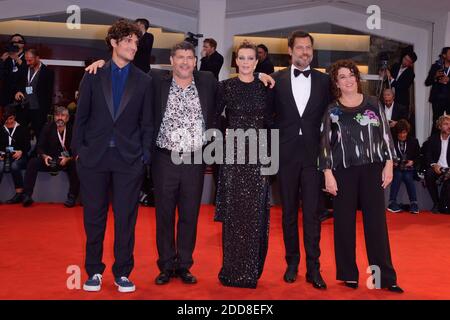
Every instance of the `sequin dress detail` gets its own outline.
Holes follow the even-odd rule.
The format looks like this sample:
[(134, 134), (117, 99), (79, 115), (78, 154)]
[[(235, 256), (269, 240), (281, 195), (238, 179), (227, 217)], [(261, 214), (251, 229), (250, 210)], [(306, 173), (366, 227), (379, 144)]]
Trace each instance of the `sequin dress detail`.
[[(219, 274), (219, 279), (223, 285), (248, 288), (255, 288), (258, 280), (262, 273), (268, 245), (269, 219), (269, 213), (270, 209), (268, 176), (261, 175), (261, 165), (259, 160), (253, 164), (249, 164), (248, 149), (249, 140), (246, 140), (245, 163), (241, 164), (224, 163), (220, 168), (216, 201), (216, 211), (215, 220), (223, 223), (222, 229), (223, 245), (223, 265)], [(267, 90), (258, 79), (248, 84), (235, 78), (219, 82), (217, 96), (218, 110), (219, 114), (225, 109), (227, 120), (227, 128), (225, 137), (229, 136), (230, 131), (234, 129), (254, 130), (264, 129), (267, 122)], [(233, 150), (234, 159), (237, 160), (238, 147), (236, 143)], [(225, 147), (224, 158), (226, 153)]]

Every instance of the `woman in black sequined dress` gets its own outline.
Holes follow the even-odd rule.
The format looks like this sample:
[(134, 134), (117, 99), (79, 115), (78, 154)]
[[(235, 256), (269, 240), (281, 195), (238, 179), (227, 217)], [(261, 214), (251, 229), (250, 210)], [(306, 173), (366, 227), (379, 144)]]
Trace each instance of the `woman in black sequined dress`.
[[(256, 164), (249, 164), (248, 140), (245, 141), (245, 164), (229, 163), (225, 160), (220, 168), (216, 204), (216, 211), (215, 220), (223, 223), (223, 265), (219, 274), (219, 281), (226, 286), (256, 288), (257, 282), (262, 273), (268, 245), (269, 219), (270, 206), (268, 177), (261, 174), (261, 165), (258, 158)], [(225, 109), (228, 124), (225, 139), (230, 136), (232, 130), (241, 129), (245, 131), (255, 129), (256, 133), (265, 128), (267, 117), (267, 90), (261, 82), (252, 75), (257, 62), (256, 53), (256, 47), (248, 42), (245, 42), (238, 48), (236, 62), (239, 68), (239, 76), (219, 83), (217, 100), (219, 115)], [(242, 152), (243, 147), (235, 144), (233, 153), (235, 161), (239, 148)]]

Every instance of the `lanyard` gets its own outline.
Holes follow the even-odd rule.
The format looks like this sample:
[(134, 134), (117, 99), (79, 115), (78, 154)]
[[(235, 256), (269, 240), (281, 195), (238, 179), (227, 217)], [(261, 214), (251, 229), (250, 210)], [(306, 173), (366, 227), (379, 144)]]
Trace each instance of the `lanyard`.
[(444, 74), (448, 77), (450, 73), (450, 65), (447, 69), (447, 71), (444, 71)]
[(31, 68), (28, 69), (28, 75), (27, 77), (28, 81), (28, 85), (30, 86), (37, 73), (40, 71), (41, 65), (41, 63), (38, 69), (33, 75), (30, 80), (30, 70)]
[(407, 143), (405, 140), (404, 144), (404, 148), (403, 151), (400, 145), (400, 141), (398, 141), (398, 148), (401, 154), (404, 155), (406, 152), (407, 147)]
[(66, 135), (66, 131), (68, 130), (64, 129), (63, 137), (62, 138), (57, 128), (57, 132), (60, 143), (63, 148), (64, 152), (66, 150), (65, 143)]
[(20, 124), (16, 122), (12, 132), (10, 134), (8, 129), (5, 125), (4, 127), (9, 136), (9, 138), (8, 136), (9, 141), (8, 145), (11, 146), (13, 138), (14, 132), (15, 134), (16, 129), (19, 125)]

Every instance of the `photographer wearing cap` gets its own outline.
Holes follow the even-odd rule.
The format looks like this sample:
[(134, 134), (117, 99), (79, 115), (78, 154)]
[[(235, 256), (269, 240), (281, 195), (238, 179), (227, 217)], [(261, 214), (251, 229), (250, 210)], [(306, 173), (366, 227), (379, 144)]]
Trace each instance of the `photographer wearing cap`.
[(79, 193), (79, 181), (76, 170), (76, 163), (71, 155), (71, 149), (72, 127), (68, 125), (69, 119), (69, 112), (67, 108), (59, 106), (55, 108), (54, 117), (54, 122), (46, 124), (42, 130), (37, 146), (37, 151), (38, 157), (30, 160), (28, 164), (25, 176), (25, 186), (23, 202), (23, 207), (29, 207), (33, 202), (32, 195), (36, 180), (39, 171), (49, 172), (53, 175), (57, 175), (59, 171), (63, 170), (67, 172), (70, 186), (67, 201), (63, 204), (67, 207), (71, 207), (75, 206), (77, 197)]
[(6, 106), (10, 104), (14, 101), (15, 89), (17, 86), (19, 77), (26, 68), (26, 64), (24, 52), (24, 48), (26, 43), (25, 38), (19, 34), (15, 34), (10, 37), (5, 49), (5, 53), (0, 54), (0, 79), (4, 81), (0, 96), (0, 105)]
[(27, 158), (27, 154), (30, 148), (30, 140), (28, 131), (25, 127), (20, 125), (16, 120), (16, 114), (13, 107), (7, 107), (3, 116), (2, 122), (2, 126), (0, 129), (0, 183), (4, 173), (11, 173), (15, 187), (15, 195), (10, 199), (5, 202), (9, 204), (13, 204), (22, 202), (24, 185), (23, 178), (21, 171), (26, 168)]

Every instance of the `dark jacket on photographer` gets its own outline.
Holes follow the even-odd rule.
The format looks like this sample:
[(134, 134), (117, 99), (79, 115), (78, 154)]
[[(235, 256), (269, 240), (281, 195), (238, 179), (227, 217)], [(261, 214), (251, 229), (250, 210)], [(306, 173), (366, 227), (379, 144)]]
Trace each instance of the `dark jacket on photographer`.
[(71, 125), (67, 124), (66, 127), (66, 136), (64, 144), (66, 150), (64, 150), (60, 142), (57, 130), (56, 122), (52, 122), (45, 125), (42, 130), (36, 149), (39, 156), (46, 155), (50, 156), (54, 159), (58, 159), (63, 151), (68, 151), (71, 156), (71, 151), (72, 129)]
[(23, 52), (21, 56), (22, 63), (20, 66), (15, 64), (15, 61), (8, 57), (5, 61), (0, 61), (0, 79), (3, 83), (0, 92), (0, 105), (6, 106), (14, 102), (14, 98), (19, 82), (21, 76), (26, 72), (27, 66)]
[(15, 150), (19, 150), (23, 152), (23, 155), (26, 155), (30, 149), (30, 142), (29, 131), (24, 126), (18, 125), (16, 129), (13, 134), (12, 134), (13, 129), (8, 129), (2, 125), (0, 129), (0, 151), (4, 152), (7, 146), (9, 146), (9, 140), (11, 133), (12, 137), (11, 145)]
[(416, 164), (416, 162), (419, 157), (420, 153), (420, 148), (418, 140), (415, 138), (410, 136), (409, 135), (405, 141), (406, 145), (402, 147), (402, 143), (398, 140), (396, 136), (393, 136), (393, 140), (395, 149), (396, 150), (397, 158), (399, 161), (406, 160), (410, 160), (414, 161), (414, 167)]
[(425, 82), (425, 86), (431, 86), (431, 89), (429, 98), (429, 102), (434, 104), (437, 103), (450, 105), (450, 80), (446, 85), (438, 82), (435, 76), (438, 71), (442, 69), (442, 65), (436, 63), (432, 65)]
[[(427, 142), (427, 146), (425, 152), (425, 157), (428, 168), (429, 167), (433, 164), (438, 163), (440, 157), (441, 151), (441, 136), (440, 132), (437, 133), (430, 136)], [(450, 166), (450, 147), (448, 148), (447, 149), (447, 157), (446, 155), (447, 162)]]

